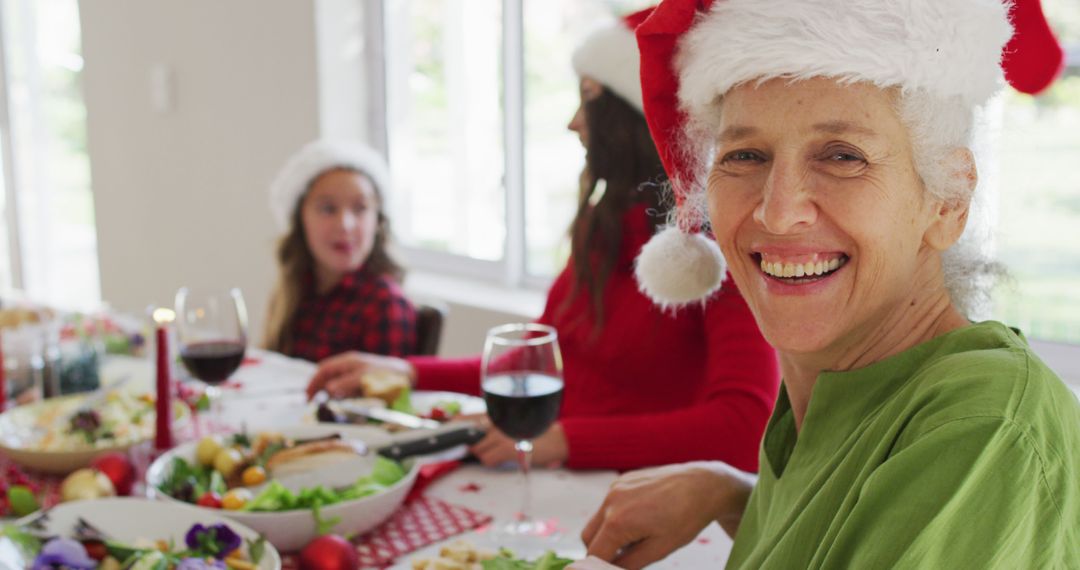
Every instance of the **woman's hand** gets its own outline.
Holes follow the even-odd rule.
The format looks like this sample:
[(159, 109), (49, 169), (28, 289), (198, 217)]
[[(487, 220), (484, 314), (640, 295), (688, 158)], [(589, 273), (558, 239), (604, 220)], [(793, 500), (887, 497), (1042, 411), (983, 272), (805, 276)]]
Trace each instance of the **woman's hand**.
[[(517, 461), (517, 453), (514, 440), (493, 426), (486, 415), (482, 415), (478, 418), (471, 418), (487, 431), (487, 435), (479, 442), (470, 448), (471, 453), (483, 464), (487, 466), (493, 466), (512, 461)], [(549, 430), (532, 441), (533, 445), (532, 464), (545, 467), (557, 466), (565, 462), (568, 457), (568, 447), (566, 439), (560, 424), (556, 422)]]
[(376, 371), (386, 371), (406, 375), (409, 379), (411, 384), (415, 384), (415, 369), (408, 361), (400, 358), (353, 351), (349, 351), (327, 358), (318, 363), (318, 369), (306, 388), (306, 393), (309, 400), (320, 390), (325, 390), (332, 398), (343, 398), (362, 395), (361, 378), (365, 373)]
[(628, 569), (638, 569), (664, 558), (672, 552), (691, 541), (712, 522), (719, 521), (729, 533), (734, 534), (753, 485), (753, 477), (719, 462), (696, 462), (661, 467), (626, 473), (615, 481), (599, 510), (588, 523), (581, 534), (589, 554)]

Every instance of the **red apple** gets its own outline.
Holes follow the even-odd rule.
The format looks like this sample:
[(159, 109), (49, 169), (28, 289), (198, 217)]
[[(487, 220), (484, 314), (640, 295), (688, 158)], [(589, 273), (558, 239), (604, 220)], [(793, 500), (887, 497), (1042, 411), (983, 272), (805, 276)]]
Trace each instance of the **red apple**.
[(131, 462), (125, 454), (117, 452), (109, 452), (96, 457), (91, 463), (91, 467), (106, 475), (112, 483), (118, 495), (125, 496), (130, 494), (135, 481), (135, 470)]
[(359, 567), (359, 558), (356, 547), (338, 535), (322, 535), (313, 540), (302, 549), (299, 556), (299, 570), (354, 570)]

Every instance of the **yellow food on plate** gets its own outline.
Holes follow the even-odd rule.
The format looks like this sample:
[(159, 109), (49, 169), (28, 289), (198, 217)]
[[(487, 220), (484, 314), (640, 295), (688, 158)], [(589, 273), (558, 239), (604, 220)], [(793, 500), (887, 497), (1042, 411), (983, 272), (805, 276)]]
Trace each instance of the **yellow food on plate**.
[(461, 539), (441, 548), (438, 557), (432, 558), (423, 558), (412, 560), (412, 570), (482, 570), (482, 561), (496, 558), (496, 553), (485, 549), (481, 549)]

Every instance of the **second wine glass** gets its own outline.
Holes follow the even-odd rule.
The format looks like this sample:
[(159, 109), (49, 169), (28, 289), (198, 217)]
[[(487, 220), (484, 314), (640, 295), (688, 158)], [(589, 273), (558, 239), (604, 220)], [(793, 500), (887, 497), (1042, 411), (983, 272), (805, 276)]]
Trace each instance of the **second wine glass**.
[(563, 390), (562, 361), (555, 328), (535, 323), (515, 323), (495, 327), (488, 332), (482, 358), (481, 381), (488, 414), (493, 425), (515, 440), (522, 477), (523, 494), (522, 507), (515, 519), (500, 529), (505, 533), (519, 536), (544, 536), (547, 532), (547, 526), (532, 519), (529, 474), (533, 446), (531, 441), (546, 432), (558, 417)]
[(207, 385), (207, 393), (211, 406), (211, 416), (215, 424), (221, 426), (222, 418), (219, 385), (223, 384), (238, 368), (243, 360), (247, 343), (247, 312), (240, 289), (202, 290), (183, 287), (177, 292), (175, 302), (177, 335), (181, 359), (190, 374)]

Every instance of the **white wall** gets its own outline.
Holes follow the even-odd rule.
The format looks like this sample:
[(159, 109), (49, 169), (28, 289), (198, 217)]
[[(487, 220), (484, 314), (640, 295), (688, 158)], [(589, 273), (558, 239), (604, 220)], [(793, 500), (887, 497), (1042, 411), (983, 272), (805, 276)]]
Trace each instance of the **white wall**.
[[(316, 40), (312, 1), (282, 0), (141, 0), (137, 1), (83, 0), (80, 5), (85, 71), (85, 97), (88, 115), (88, 140), (96, 215), (103, 298), (119, 309), (137, 312), (150, 303), (170, 304), (178, 286), (240, 286), (246, 297), (256, 339), (274, 275), (273, 245), (277, 232), (267, 208), (266, 187), (279, 165), (299, 146), (319, 133)], [(170, 78), (168, 109), (155, 109), (151, 76), (163, 66)]]

